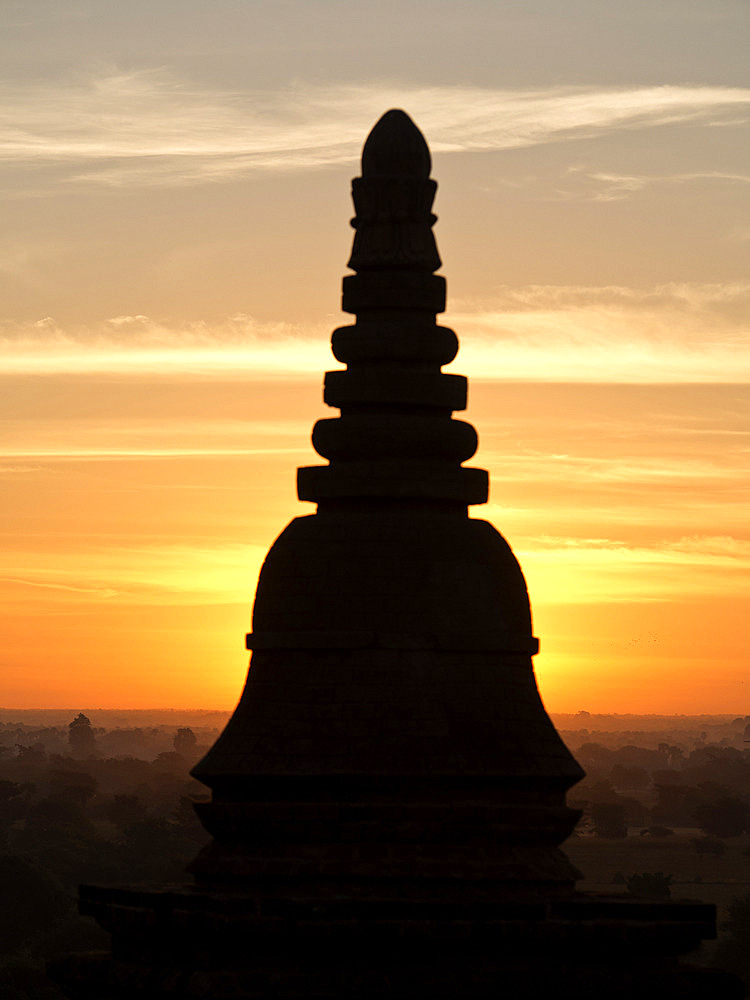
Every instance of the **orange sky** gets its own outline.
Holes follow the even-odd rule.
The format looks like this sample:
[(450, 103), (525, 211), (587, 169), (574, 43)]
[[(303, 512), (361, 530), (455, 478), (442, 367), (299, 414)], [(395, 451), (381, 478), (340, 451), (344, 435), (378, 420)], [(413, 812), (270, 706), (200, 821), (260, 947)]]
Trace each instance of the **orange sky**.
[[(728, 3), (632, 4), (614, 19), (610, 3), (572, 3), (563, 15), (550, 3), (455, 5), (383, 3), (378, 19), (333, 2), (253, 4), (254, 16), (222, 0), (215, 5), (184, 4), (192, 15), (175, 27), (159, 12), (140, 25), (138, 1), (125, 13), (92, 2), (16, 8), (7, 45), (0, 176), (8, 208), (0, 241), (3, 365), (0, 405), (4, 566), (2, 572), (2, 707), (233, 707), (244, 681), (252, 593), (265, 550), (293, 515), (313, 510), (294, 498), (295, 468), (318, 460), (308, 443), (312, 423), (322, 414), (321, 375), (336, 364), (329, 350), (351, 238), (349, 190), (362, 140), (380, 113), (396, 103), (412, 114), (433, 148), (438, 241), (448, 282), (448, 314), (463, 346), (451, 370), (470, 376), (469, 417), (481, 435), (475, 464), (491, 470), (491, 503), (472, 512), (493, 522), (508, 538), (527, 576), (541, 651), (535, 661), (544, 700), (552, 711), (745, 713), (750, 620), (750, 538), (747, 530), (749, 413), (747, 166), (747, 7)], [(35, 53), (34, 75), (16, 54)]]

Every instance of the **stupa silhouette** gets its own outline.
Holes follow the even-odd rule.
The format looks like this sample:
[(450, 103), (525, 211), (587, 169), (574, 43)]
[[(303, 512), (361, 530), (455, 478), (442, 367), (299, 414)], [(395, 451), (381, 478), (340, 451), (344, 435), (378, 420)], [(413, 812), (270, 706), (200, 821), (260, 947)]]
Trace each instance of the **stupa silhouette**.
[(253, 652), (245, 692), (226, 729), (193, 773), (213, 794), (198, 812), (213, 840), (190, 866), (195, 884), (181, 887), (81, 888), (81, 909), (113, 934), (112, 954), (70, 957), (54, 969), (71, 997), (270, 998), (359, 998), (592, 997), (727, 997), (743, 995), (731, 976), (677, 964), (677, 958), (714, 933), (714, 907), (698, 903), (656, 902), (576, 893), (576, 870), (559, 847), (579, 818), (565, 803), (566, 791), (583, 776), (542, 707), (530, 659), (536, 651), (525, 581), (509, 545), (488, 522), (468, 517), (468, 506), (487, 501), (488, 473), (464, 466), (478, 445), (474, 427), (451, 416), (466, 404), (466, 378), (440, 371), (458, 352), (455, 333), (435, 323), (446, 302), (435, 240), (430, 150), (406, 113), (392, 109), (378, 122), (363, 147), (362, 176), (353, 182), (355, 236), (342, 307), (358, 319), (333, 333), (332, 352), (347, 368), (326, 374), (325, 401), (341, 415), (315, 424), (312, 443), (329, 464), (299, 469), (298, 497), (317, 503), (317, 513), (291, 521), (269, 551), (259, 579), (248, 646)]

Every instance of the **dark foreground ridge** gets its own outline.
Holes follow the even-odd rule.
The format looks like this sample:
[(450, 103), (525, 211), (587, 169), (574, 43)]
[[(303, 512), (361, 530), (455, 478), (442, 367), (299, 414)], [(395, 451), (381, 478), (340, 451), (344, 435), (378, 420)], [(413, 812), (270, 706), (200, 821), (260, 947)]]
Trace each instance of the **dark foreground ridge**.
[(466, 406), (466, 379), (440, 371), (458, 351), (455, 333), (435, 323), (446, 302), (435, 238), (429, 150), (419, 130), (403, 111), (389, 111), (364, 144), (361, 176), (353, 182), (355, 238), (342, 305), (357, 321), (333, 332), (333, 354), (348, 367), (326, 375), (324, 400), (341, 415), (315, 424), (312, 443), (328, 464), (298, 470), (299, 497), (317, 503), (317, 513), (293, 520), (273, 545), (261, 571), (248, 646), (253, 652), (245, 691), (223, 734), (192, 773), (213, 792), (198, 814), (213, 839), (189, 867), (194, 883), (183, 887), (81, 888), (81, 909), (113, 934), (112, 954), (71, 957), (52, 969), (71, 997), (271, 998), (419, 998), (631, 996), (635, 991), (664, 998), (743, 995), (730, 976), (677, 965), (677, 958), (714, 933), (714, 909), (704, 904), (623, 900), (575, 893), (577, 872), (560, 848), (579, 816), (565, 804), (566, 791), (583, 776), (541, 705), (530, 660), (536, 649), (524, 577), (508, 544), (488, 522), (468, 517), (468, 506), (487, 500), (487, 473), (463, 465), (476, 452), (476, 430), (451, 415)]

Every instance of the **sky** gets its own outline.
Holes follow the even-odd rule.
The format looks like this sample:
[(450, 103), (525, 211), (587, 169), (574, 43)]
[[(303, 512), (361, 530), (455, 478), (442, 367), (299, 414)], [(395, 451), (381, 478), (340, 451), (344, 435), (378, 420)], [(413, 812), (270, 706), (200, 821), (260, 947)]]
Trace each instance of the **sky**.
[(264, 553), (291, 517), (315, 510), (295, 498), (295, 467), (320, 462), (309, 443), (311, 426), (324, 412), (321, 388), (332, 329), (350, 320), (340, 312), (340, 286), (351, 244), (349, 188), (367, 132), (386, 109), (400, 106), (415, 119), (433, 150), (438, 240), (449, 290), (444, 323), (456, 329), (462, 348), (450, 369), (470, 377), (468, 416), (480, 433), (476, 465), (491, 472), (490, 502), (471, 510), (504, 533), (525, 569), (541, 649), (534, 662), (544, 703), (555, 712), (749, 713), (750, 547), (747, 512), (750, 435), (750, 141), (750, 7), (745, 0), (518, 0), (347, 0), (129, 0), (3, 0), (0, 4), (0, 341), (0, 502), (2, 518), (0, 707), (233, 707), (244, 684), (253, 592)]

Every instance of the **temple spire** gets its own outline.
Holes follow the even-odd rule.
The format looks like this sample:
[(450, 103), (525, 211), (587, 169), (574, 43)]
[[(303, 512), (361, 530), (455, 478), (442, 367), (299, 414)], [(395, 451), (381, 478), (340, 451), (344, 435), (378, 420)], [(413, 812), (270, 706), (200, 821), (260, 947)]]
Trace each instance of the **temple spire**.
[(344, 280), (344, 308), (357, 314), (356, 324), (334, 332), (333, 351), (348, 369), (327, 374), (325, 398), (342, 416), (315, 424), (314, 445), (331, 465), (299, 470), (300, 497), (318, 502), (318, 512), (294, 519), (274, 542), (261, 569), (247, 644), (253, 652), (244, 692), (225, 730), (192, 774), (211, 789), (211, 799), (195, 806), (212, 839), (190, 865), (194, 884), (81, 889), (81, 910), (114, 934), (112, 953), (73, 956), (55, 970), (74, 998), (166, 1000), (317, 1000), (486, 1000), (490, 997), (554, 997), (560, 1000), (645, 997), (733, 999), (744, 995), (740, 985), (710, 969), (676, 965), (675, 958), (714, 934), (713, 908), (703, 904), (576, 893), (578, 873), (560, 847), (580, 815), (566, 804), (566, 791), (584, 776), (542, 706), (530, 660), (536, 649), (524, 576), (507, 542), (490, 523), (466, 516), (466, 505), (486, 500), (486, 472), (461, 466), (477, 446), (474, 428), (450, 417), (465, 404), (466, 380), (439, 371), (457, 352), (454, 332), (434, 324), (445, 297), (434, 240), (429, 154), (420, 133), (403, 112), (391, 111), (377, 124), (364, 148), (362, 177), (353, 184), (356, 209), (353, 274)]
[(441, 265), (432, 229), (437, 217), (431, 212), (437, 185), (430, 177), (430, 152), (420, 131), (402, 110), (390, 110), (377, 122), (364, 145), (361, 176), (352, 181), (355, 235), (349, 265), (356, 273), (343, 279), (343, 309), (357, 315), (356, 324), (334, 330), (331, 350), (348, 369), (326, 373), (324, 401), (342, 412), (340, 417), (318, 421), (313, 432), (313, 446), (331, 465), (302, 468), (298, 471), (298, 497), (323, 505), (348, 501), (382, 503), (417, 501), (447, 505), (465, 514), (467, 505), (487, 502), (488, 480), (486, 471), (461, 466), (476, 452), (477, 435), (470, 423), (452, 419), (452, 411), (466, 408), (466, 377), (441, 372), (441, 367), (453, 360), (459, 347), (453, 330), (436, 325), (436, 315), (445, 309), (445, 279), (432, 273)]

